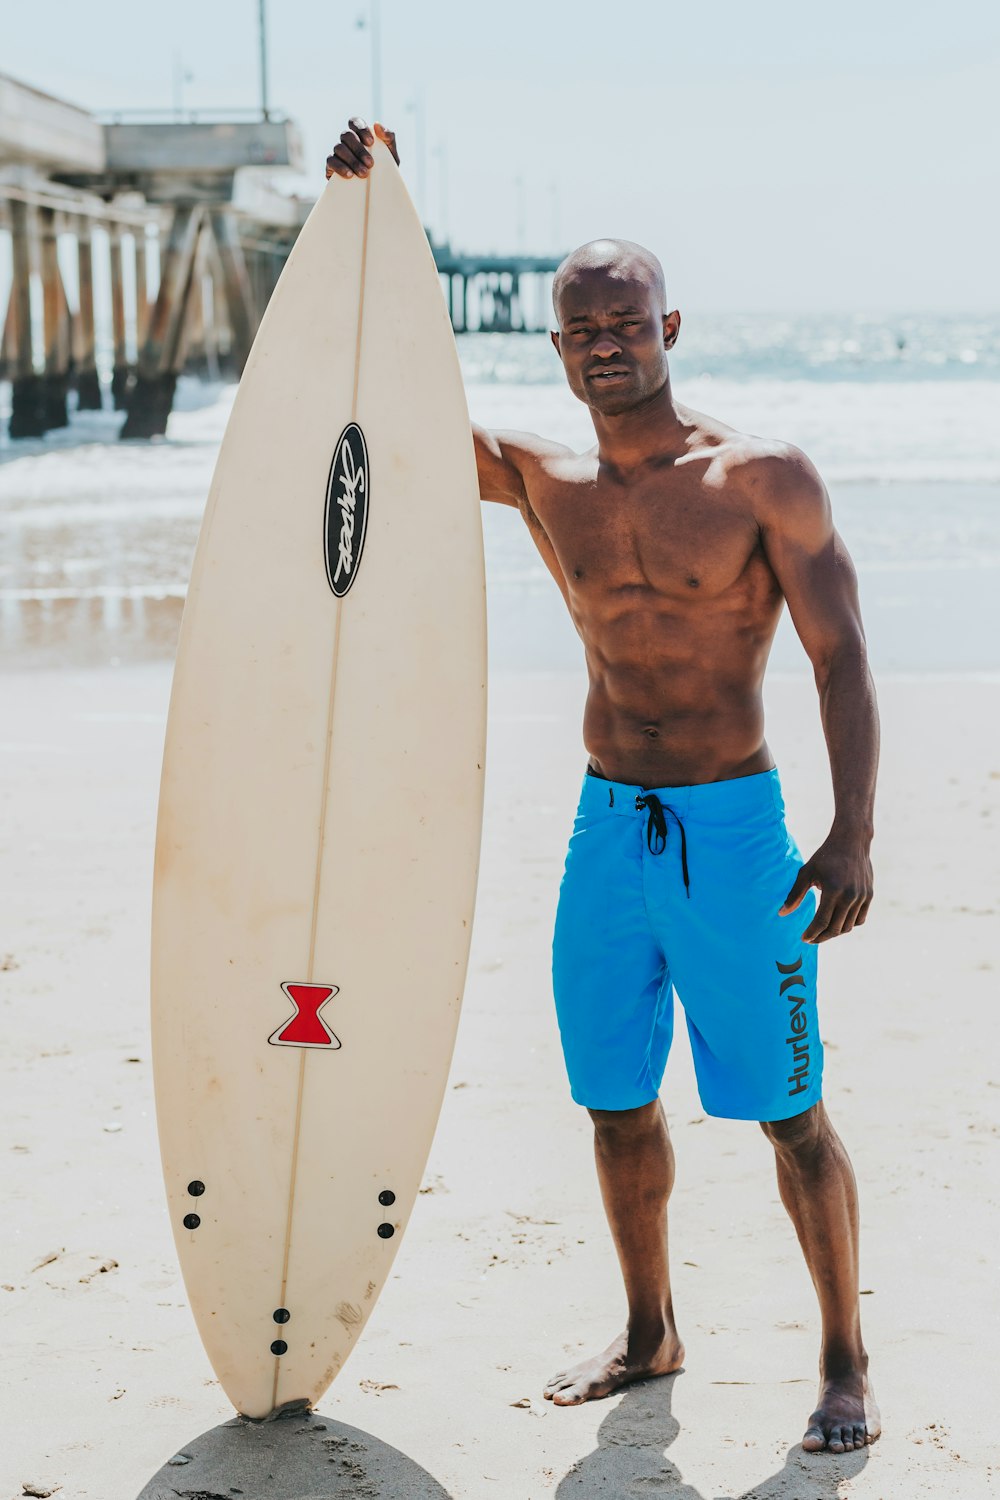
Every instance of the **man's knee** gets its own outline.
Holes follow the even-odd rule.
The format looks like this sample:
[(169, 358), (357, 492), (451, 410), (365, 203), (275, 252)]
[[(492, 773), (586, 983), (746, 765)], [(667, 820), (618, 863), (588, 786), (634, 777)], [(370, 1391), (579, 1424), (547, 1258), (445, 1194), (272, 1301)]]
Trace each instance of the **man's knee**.
[(613, 1142), (630, 1140), (660, 1128), (661, 1112), (660, 1101), (656, 1099), (645, 1105), (631, 1109), (614, 1111), (587, 1109), (594, 1124), (596, 1134), (602, 1141)]
[(760, 1123), (762, 1130), (780, 1155), (793, 1159), (810, 1158), (823, 1149), (832, 1130), (821, 1100), (801, 1114), (785, 1120)]

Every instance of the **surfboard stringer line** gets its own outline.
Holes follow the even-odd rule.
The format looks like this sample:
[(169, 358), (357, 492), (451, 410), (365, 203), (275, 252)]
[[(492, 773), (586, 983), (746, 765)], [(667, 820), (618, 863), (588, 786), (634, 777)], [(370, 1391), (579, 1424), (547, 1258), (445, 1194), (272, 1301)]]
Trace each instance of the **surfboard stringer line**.
[[(307, 975), (308, 982), (313, 982), (320, 893), (325, 845), (325, 834), (335, 715), (335, 695), (344, 601), (337, 599), (331, 665), (318, 844), (313, 896)], [(302, 1049), (299, 1062), (289, 1190), (280, 1289), (275, 1308), (285, 1308), (293, 1221), (302, 1114), (308, 1049)], [(359, 386), (364, 311), (371, 182), (370, 176), (365, 179), (365, 198), (363, 218), (361, 266), (351, 413), (351, 422), (356, 421)], [(282, 1355), (278, 1354), (274, 1356), (274, 1372), (272, 1390), (272, 1409), (277, 1408), (277, 1395)]]

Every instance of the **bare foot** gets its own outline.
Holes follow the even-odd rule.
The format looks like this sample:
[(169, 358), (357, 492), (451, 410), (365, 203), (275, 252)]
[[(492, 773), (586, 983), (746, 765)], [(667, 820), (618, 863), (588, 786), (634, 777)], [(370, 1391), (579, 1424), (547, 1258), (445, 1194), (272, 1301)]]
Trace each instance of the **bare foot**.
[(684, 1357), (684, 1349), (675, 1331), (670, 1330), (650, 1352), (649, 1342), (642, 1346), (635, 1335), (630, 1348), (628, 1332), (623, 1333), (602, 1353), (581, 1362), (570, 1370), (556, 1374), (544, 1387), (544, 1397), (558, 1405), (573, 1405), (604, 1398), (629, 1383), (674, 1372), (680, 1368)]
[(880, 1413), (865, 1370), (856, 1370), (845, 1375), (823, 1381), (820, 1388), (819, 1404), (809, 1420), (809, 1425), (802, 1442), (803, 1449), (808, 1452), (827, 1451), (838, 1454), (864, 1448), (874, 1442), (881, 1433)]

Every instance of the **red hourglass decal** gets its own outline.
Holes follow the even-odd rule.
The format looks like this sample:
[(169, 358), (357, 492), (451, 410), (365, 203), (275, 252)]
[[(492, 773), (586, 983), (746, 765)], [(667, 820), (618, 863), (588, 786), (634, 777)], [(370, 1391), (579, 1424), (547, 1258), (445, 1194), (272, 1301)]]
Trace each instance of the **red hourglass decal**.
[(294, 1016), (282, 1024), (268, 1039), (271, 1044), (304, 1047), (340, 1048), (342, 1043), (320, 1015), (321, 1008), (340, 991), (338, 986), (300, 982), (296, 983), (282, 983), (281, 988), (295, 1008)]

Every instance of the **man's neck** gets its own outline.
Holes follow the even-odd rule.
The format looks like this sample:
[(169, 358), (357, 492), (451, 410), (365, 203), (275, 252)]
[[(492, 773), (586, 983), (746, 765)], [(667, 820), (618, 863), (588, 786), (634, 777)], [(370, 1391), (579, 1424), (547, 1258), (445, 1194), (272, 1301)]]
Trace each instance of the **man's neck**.
[(669, 377), (655, 394), (636, 406), (619, 414), (605, 414), (591, 408), (590, 412), (597, 438), (600, 461), (622, 471), (635, 470), (648, 463), (669, 462), (686, 453), (690, 426), (673, 398)]

